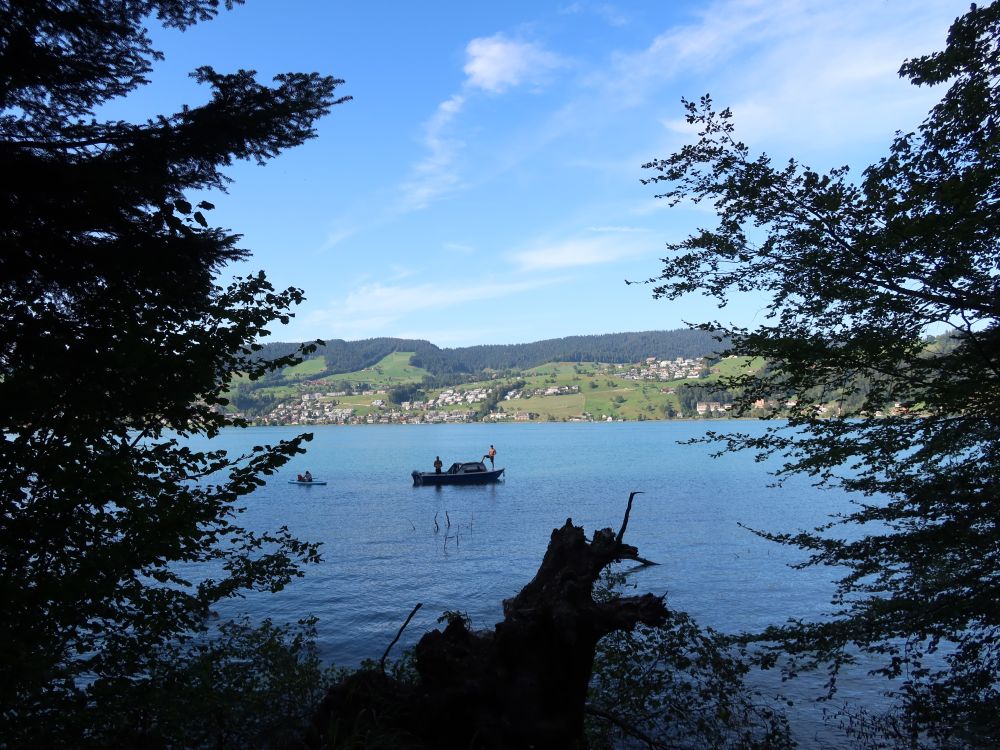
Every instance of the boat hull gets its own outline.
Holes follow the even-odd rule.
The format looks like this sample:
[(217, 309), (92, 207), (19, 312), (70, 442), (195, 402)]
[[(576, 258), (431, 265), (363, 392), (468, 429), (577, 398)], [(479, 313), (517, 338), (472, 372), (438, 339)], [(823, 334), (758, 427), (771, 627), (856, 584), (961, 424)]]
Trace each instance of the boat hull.
[(414, 486), (470, 485), (494, 483), (499, 481), (504, 472), (504, 468), (480, 472), (460, 473), (453, 474), (449, 473), (421, 472), (416, 471), (412, 472)]
[(306, 486), (317, 485), (326, 485), (327, 481), (316, 480), (310, 481), (305, 481), (289, 480), (288, 482), (289, 484)]

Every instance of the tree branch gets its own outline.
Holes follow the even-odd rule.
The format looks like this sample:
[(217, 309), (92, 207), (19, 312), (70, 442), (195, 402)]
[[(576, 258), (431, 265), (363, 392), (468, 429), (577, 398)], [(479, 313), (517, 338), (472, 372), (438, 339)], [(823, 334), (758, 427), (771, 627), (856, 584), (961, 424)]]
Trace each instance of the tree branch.
[(606, 721), (616, 726), (627, 734), (645, 743), (650, 748), (654, 750), (676, 750), (676, 746), (668, 745), (655, 739), (623, 719), (623, 718), (596, 707), (591, 704), (586, 704), (584, 708), (585, 713)]

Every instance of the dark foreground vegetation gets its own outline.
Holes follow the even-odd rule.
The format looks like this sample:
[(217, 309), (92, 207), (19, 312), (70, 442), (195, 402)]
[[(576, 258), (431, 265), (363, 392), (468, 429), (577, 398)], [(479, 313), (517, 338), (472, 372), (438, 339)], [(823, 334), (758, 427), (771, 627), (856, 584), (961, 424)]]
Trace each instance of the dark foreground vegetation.
[[(791, 746), (782, 716), (755, 706), (741, 683), (745, 669), (726, 649), (655, 595), (623, 596), (614, 587), (600, 586), (603, 571), (622, 560), (652, 565), (623, 541), (636, 492), (629, 499), (619, 532), (602, 528), (590, 538), (570, 520), (554, 531), (536, 576), (514, 597), (503, 602), (504, 619), (491, 630), (473, 632), (460, 612), (445, 613), (445, 628), (425, 634), (415, 646), (411, 668), (387, 675), (384, 663), (363, 668), (339, 680), (325, 696), (313, 723), (309, 744), (314, 748), (351, 747), (440, 748), (444, 749), (569, 748), (610, 745), (625, 739), (654, 748), (697, 747), (781, 748)], [(595, 657), (600, 658), (599, 681), (592, 682)]]
[[(152, 696), (158, 677), (200, 659), (191, 637), (203, 636), (213, 603), (248, 590), (279, 590), (318, 557), (317, 545), (295, 539), (283, 527), (261, 535), (241, 528), (235, 508), (242, 498), (301, 449), (307, 435), (241, 456), (192, 451), (180, 443), (187, 434), (212, 436), (235, 421), (218, 413), (228, 381), (237, 370), (255, 377), (296, 360), (294, 352), (269, 363), (253, 358), (256, 340), (303, 298), (299, 289), (275, 290), (260, 273), (219, 286), (216, 279), (227, 264), (247, 255), (236, 234), (209, 225), (210, 202), (190, 203), (188, 195), (225, 187), (224, 169), (237, 159), (262, 163), (313, 136), (315, 121), (342, 100), (333, 94), (341, 81), (313, 73), (286, 73), (263, 85), (247, 69), (225, 74), (204, 66), (191, 74), (205, 89), (205, 101), (139, 124), (100, 120), (100, 107), (143, 86), (157, 56), (144, 25), (154, 21), (179, 30), (215, 17), (219, 0), (6, 0), (0, 4), (0, 172), (3, 176), (0, 236), (0, 594), (0, 744), (11, 747), (121, 746), (129, 736), (158, 733)], [(215, 576), (191, 582), (183, 573), (187, 564), (207, 564)], [(269, 641), (263, 629), (244, 643)], [(185, 656), (174, 663), (171, 650), (188, 648)]]
[[(189, 199), (225, 185), (224, 169), (237, 158), (264, 162), (311, 137), (341, 81), (313, 73), (288, 73), (262, 85), (251, 71), (196, 70), (206, 101), (140, 124), (99, 120), (100, 106), (138, 88), (158, 56), (143, 25), (154, 22), (179, 29), (210, 20), (233, 0), (0, 0), (0, 170), (4, 176), (0, 231), (0, 626), (0, 747), (167, 747), (441, 747), (606, 746), (624, 740), (646, 747), (776, 747), (788, 742), (781, 718), (750, 700), (741, 684), (747, 667), (725, 641), (651, 598), (595, 588), (608, 565), (639, 557), (618, 532), (599, 531), (589, 540), (571, 522), (556, 530), (536, 578), (506, 605), (505, 620), (492, 633), (471, 632), (457, 610), (403, 662), (335, 675), (316, 660), (309, 624), (214, 623), (212, 604), (248, 590), (278, 591), (320, 557), (318, 547), (279, 529), (259, 536), (239, 526), (239, 500), (302, 449), (308, 435), (239, 456), (189, 450), (180, 440), (242, 423), (217, 409), (237, 373), (256, 379), (305, 355), (301, 347), (262, 360), (257, 342), (301, 300), (300, 289), (274, 290), (262, 274), (216, 283), (227, 264), (246, 255), (234, 234), (209, 225), (210, 202)], [(650, 166), (669, 199), (711, 200), (721, 222), (675, 245), (655, 294), (763, 290), (772, 301), (766, 323), (755, 330), (705, 325), (738, 355), (763, 358), (769, 366), (727, 379), (738, 410), (792, 391), (800, 395), (787, 426), (763, 437), (718, 436), (724, 447), (786, 456), (781, 474), (802, 473), (860, 494), (856, 512), (814, 532), (766, 537), (810, 551), (809, 564), (846, 568), (830, 622), (794, 622), (742, 638), (746, 652), (766, 667), (828, 669), (833, 691), (839, 669), (861, 655), (877, 661), (876, 674), (897, 678), (891, 714), (857, 718), (859, 745), (962, 748), (1000, 745), (1000, 358), (1000, 224), (1000, 5), (971, 9), (952, 26), (945, 51), (905, 62), (901, 72), (918, 85), (941, 84), (947, 91), (916, 133), (898, 135), (886, 157), (852, 183), (845, 167), (822, 176), (794, 162), (778, 169), (736, 140), (728, 111), (716, 112), (707, 97), (687, 107), (701, 140)], [(813, 407), (834, 393), (863, 399), (858, 419), (818, 419)], [(920, 407), (898, 419), (867, 416), (891, 400)], [(929, 353), (923, 342), (934, 326), (950, 328), (950, 345)], [(188, 581), (183, 572), (188, 563), (206, 564), (215, 577)]]
[[(724, 450), (748, 450), (785, 459), (778, 478), (798, 473), (857, 494), (856, 511), (821, 528), (787, 536), (758, 532), (776, 542), (808, 550), (808, 565), (832, 566), (841, 576), (830, 622), (790, 622), (762, 634), (766, 664), (780, 664), (790, 673), (819, 666), (828, 670), (831, 693), (840, 668), (861, 656), (877, 664), (874, 674), (896, 679), (894, 711), (872, 721), (873, 740), (911, 747), (986, 747), (1000, 743), (1000, 364), (1000, 3), (973, 7), (950, 27), (946, 50), (905, 61), (899, 73), (917, 85), (940, 85), (943, 95), (916, 132), (897, 134), (886, 156), (854, 180), (844, 166), (822, 175), (793, 160), (777, 166), (738, 141), (729, 110), (716, 111), (709, 96), (687, 104), (688, 122), (699, 129), (699, 139), (670, 157), (647, 164), (667, 200), (710, 201), (720, 222), (671, 246), (662, 276), (652, 280), (656, 295), (672, 298), (698, 290), (723, 302), (734, 292), (758, 291), (769, 301), (764, 323), (753, 330), (713, 323), (701, 327), (731, 340), (730, 353), (763, 358), (769, 367), (720, 380), (738, 395), (736, 413), (791, 390), (799, 395), (786, 424), (773, 426), (764, 438), (743, 434), (713, 435)], [(821, 419), (816, 407), (841, 394), (862, 400), (856, 418)], [(912, 411), (880, 418), (876, 413), (889, 401), (909, 405)], [(947, 346), (928, 349), (925, 336), (948, 330)]]

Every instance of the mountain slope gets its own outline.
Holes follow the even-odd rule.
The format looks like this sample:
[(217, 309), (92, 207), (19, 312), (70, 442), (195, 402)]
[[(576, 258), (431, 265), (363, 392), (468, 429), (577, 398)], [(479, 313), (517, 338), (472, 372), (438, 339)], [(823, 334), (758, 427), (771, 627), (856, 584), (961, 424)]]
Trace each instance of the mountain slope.
[[(662, 359), (706, 357), (721, 347), (708, 333), (698, 330), (678, 329), (667, 331), (630, 332), (566, 337), (522, 344), (496, 345), (481, 345), (451, 349), (438, 347), (428, 341), (396, 338), (376, 338), (357, 341), (332, 340), (317, 348), (317, 355), (326, 358), (326, 375), (358, 371), (372, 366), (389, 354), (400, 351), (414, 352), (411, 364), (423, 368), (436, 375), (456, 374), (531, 368), (548, 362), (561, 361), (577, 362), (596, 361), (615, 363), (635, 362), (650, 356)], [(298, 343), (270, 343), (263, 346), (259, 356), (271, 358), (294, 351)]]

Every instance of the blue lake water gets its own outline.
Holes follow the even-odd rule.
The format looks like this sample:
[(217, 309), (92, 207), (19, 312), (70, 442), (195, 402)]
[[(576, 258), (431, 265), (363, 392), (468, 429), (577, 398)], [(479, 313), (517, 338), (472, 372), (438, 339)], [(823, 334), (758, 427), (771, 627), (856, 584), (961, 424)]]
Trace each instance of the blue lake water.
[[(315, 436), (304, 456), (299, 456), (246, 501), (242, 522), (255, 530), (287, 525), (298, 538), (322, 542), (323, 563), (309, 568), (306, 576), (276, 595), (255, 595), (219, 608), (224, 617), (244, 611), (284, 623), (311, 613), (319, 618), (319, 644), (323, 658), (345, 666), (380, 656), (415, 603), (424, 603), (396, 648), (411, 647), (445, 610), (466, 611), (476, 627), (490, 627), (502, 617), (501, 604), (533, 578), (552, 530), (570, 518), (587, 531), (620, 527), (629, 493), (639, 489), (625, 539), (639, 548), (640, 555), (660, 563), (631, 575), (639, 591), (666, 595), (669, 606), (689, 612), (701, 623), (728, 632), (759, 628), (792, 617), (817, 617), (828, 611), (834, 573), (827, 569), (791, 570), (787, 564), (803, 560), (804, 553), (761, 540), (738, 524), (774, 531), (794, 531), (822, 524), (830, 514), (849, 507), (843, 493), (817, 490), (803, 477), (774, 489), (767, 467), (745, 453), (712, 460), (710, 447), (677, 444), (706, 432), (706, 422), (671, 422), (356, 426), (310, 428)], [(473, 487), (412, 487), (411, 470), (430, 470), (436, 454), (445, 462), (480, 459), (492, 443), (497, 447), (496, 467), (507, 467), (502, 484)], [(822, 679), (808, 678), (783, 687), (797, 702), (798, 735), (804, 746), (826, 746), (837, 741), (818, 727), (821, 709), (809, 703)], [(235, 451), (299, 434), (303, 427), (227, 430), (212, 446)], [(841, 681), (841, 698), (870, 703), (877, 690), (862, 674)], [(307, 469), (326, 486), (295, 486), (286, 482)], [(711, 426), (760, 432), (760, 422), (713, 422)], [(775, 675), (756, 677), (765, 687), (777, 682)]]

